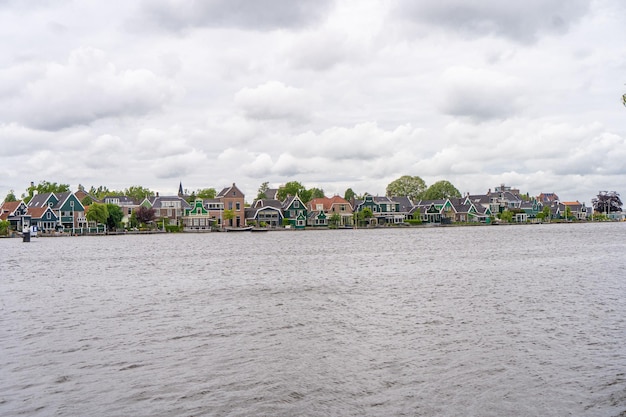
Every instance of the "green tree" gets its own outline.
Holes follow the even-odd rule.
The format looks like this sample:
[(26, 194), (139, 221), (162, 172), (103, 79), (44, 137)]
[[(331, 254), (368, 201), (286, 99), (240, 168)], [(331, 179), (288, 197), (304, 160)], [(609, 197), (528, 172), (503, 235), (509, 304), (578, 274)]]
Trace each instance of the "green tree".
[(568, 206), (566, 206), (565, 215), (565, 217), (568, 221), (572, 216), (572, 211), (570, 207)]
[(7, 236), (10, 228), (10, 222), (7, 220), (0, 220), (0, 235), (2, 236)]
[(197, 190), (196, 194), (196, 198), (205, 199), (211, 199), (215, 198), (216, 194), (216, 190), (213, 188), (203, 188), (205, 189), (201, 189)]
[(365, 207), (361, 212), (365, 223), (369, 224), (369, 218), (370, 220), (373, 216), (373, 213), (371, 208), (369, 207)]
[(99, 203), (95, 203), (90, 205), (86, 215), (87, 220), (95, 222), (98, 224), (106, 224), (108, 216), (109, 215), (107, 205)]
[(329, 218), (329, 226), (333, 228), (337, 228), (339, 225), (341, 221), (341, 216), (337, 213), (333, 213)]
[(356, 193), (350, 188), (349, 188), (345, 191), (344, 195), (344, 199), (350, 202), (356, 195)]
[(27, 192), (24, 194), (22, 194), (22, 198), (26, 204), (31, 200), (35, 193), (39, 194), (48, 193), (58, 193), (71, 191), (68, 184), (58, 184), (55, 182), (42, 181), (37, 185), (32, 184), (27, 188)]
[(108, 187), (100, 185), (97, 188), (92, 185), (89, 191), (89, 194), (97, 199), (101, 200), (106, 197), (109, 196), (115, 196), (124, 195), (124, 192), (121, 191), (109, 190)]
[(93, 199), (88, 195), (87, 195), (81, 200), (81, 204), (84, 206), (88, 206), (92, 204), (93, 203)]
[(122, 209), (118, 205), (110, 203), (106, 205), (108, 212), (108, 216), (106, 222), (108, 229), (116, 229), (119, 227), (124, 216)]
[(131, 186), (125, 190), (123, 194), (128, 197), (138, 202), (144, 201), (145, 197), (154, 196), (154, 192), (148, 189), (141, 186)]
[(6, 196), (4, 200), (4, 202), (13, 202), (17, 201), (17, 199), (15, 195), (14, 190), (10, 190), (8, 194)]
[(303, 203), (307, 203), (310, 199), (311, 193), (300, 183), (296, 181), (291, 181), (282, 186), (278, 188), (277, 196), (278, 200), (283, 201), (289, 196), (299, 196)]
[(456, 187), (448, 181), (444, 180), (433, 183), (423, 194), (421, 199), (428, 200), (434, 200), (450, 198), (460, 198), (461, 194)]
[(310, 194), (309, 197), (310, 200), (317, 198), (321, 198), (325, 197), (324, 190), (319, 188), (315, 188), (315, 187), (308, 190)]
[(499, 214), (501, 220), (506, 222), (511, 223), (513, 220), (513, 212), (509, 210), (504, 210), (503, 212)]
[(405, 175), (389, 183), (386, 189), (386, 195), (390, 197), (395, 196), (401, 197), (404, 196), (409, 197), (412, 201), (417, 201), (421, 199), (423, 194), (426, 190), (426, 184), (423, 179), (418, 176), (413, 176)]
[(234, 219), (235, 215), (234, 210), (228, 209), (227, 209), (223, 211), (223, 216), (224, 222), (225, 224), (227, 220), (230, 227), (231, 225), (232, 227), (232, 220)]
[(261, 184), (258, 190), (257, 196), (256, 198), (257, 200), (266, 199), (268, 198), (266, 194), (266, 193), (269, 189), (269, 182), (266, 181)]

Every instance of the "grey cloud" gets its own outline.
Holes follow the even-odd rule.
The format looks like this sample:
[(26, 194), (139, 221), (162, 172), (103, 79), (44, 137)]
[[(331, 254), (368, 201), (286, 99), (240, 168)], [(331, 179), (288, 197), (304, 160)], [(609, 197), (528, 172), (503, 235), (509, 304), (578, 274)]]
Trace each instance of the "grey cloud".
[(543, 33), (564, 33), (570, 25), (587, 13), (590, 4), (590, 0), (528, 0), (524, 2), (516, 2), (496, 0), (471, 1), (463, 0), (426, 0), (422, 1), (398, 0), (396, 13), (416, 23), (443, 27), (473, 37), (491, 35), (503, 36), (524, 43), (535, 41)]
[(445, 71), (442, 78), (446, 91), (440, 107), (443, 112), (450, 115), (467, 117), (478, 122), (509, 117), (519, 110), (519, 81), (506, 75), (495, 72), (464, 67), (454, 67)]
[(239, 0), (212, 0), (188, 2), (173, 0), (163, 0), (155, 1), (151, 0), (143, 3), (143, 16), (138, 20), (145, 20), (149, 25), (176, 31), (196, 27), (235, 27), (261, 31), (282, 28), (295, 29), (308, 26), (317, 22), (324, 18), (331, 6), (331, 0), (257, 0), (253, 1)]

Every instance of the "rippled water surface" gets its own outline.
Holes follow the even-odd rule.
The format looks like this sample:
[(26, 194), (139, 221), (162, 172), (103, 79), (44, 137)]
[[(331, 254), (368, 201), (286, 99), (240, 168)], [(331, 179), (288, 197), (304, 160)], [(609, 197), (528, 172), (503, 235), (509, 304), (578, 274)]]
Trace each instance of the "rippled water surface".
[(172, 235), (40, 238), (26, 244), (17, 239), (0, 239), (0, 416), (577, 416), (626, 416), (626, 224), (555, 225)]

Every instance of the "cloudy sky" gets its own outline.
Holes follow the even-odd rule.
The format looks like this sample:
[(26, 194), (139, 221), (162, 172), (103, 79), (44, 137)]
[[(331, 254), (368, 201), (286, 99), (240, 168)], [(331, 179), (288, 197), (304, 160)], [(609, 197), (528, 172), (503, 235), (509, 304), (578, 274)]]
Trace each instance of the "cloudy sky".
[(19, 197), (31, 181), (46, 181), (121, 189), (137, 184), (165, 194), (176, 194), (180, 180), (186, 189), (221, 188), (236, 182), (250, 202), (262, 181), (276, 186), (292, 180), (342, 196), (348, 186), (358, 193), (384, 194), (387, 183), (403, 175), (419, 175), (429, 185), (438, 180), (450, 180), (461, 192), (482, 193), (504, 182), (532, 195), (556, 191), (563, 200), (589, 201), (601, 190), (615, 190), (626, 195), (626, 110), (620, 99), (626, 91), (626, 4), (621, 0), (529, 0), (514, 2), (495, 0), (268, 0), (142, 1), (0, 0), (0, 199), (12, 188)]

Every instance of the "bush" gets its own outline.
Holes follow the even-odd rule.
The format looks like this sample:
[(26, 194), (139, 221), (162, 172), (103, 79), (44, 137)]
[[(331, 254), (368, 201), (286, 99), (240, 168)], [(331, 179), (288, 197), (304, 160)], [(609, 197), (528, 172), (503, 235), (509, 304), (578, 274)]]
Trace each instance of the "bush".
[(171, 233), (182, 232), (182, 226), (174, 225), (167, 225), (166, 224), (165, 229), (168, 233)]

